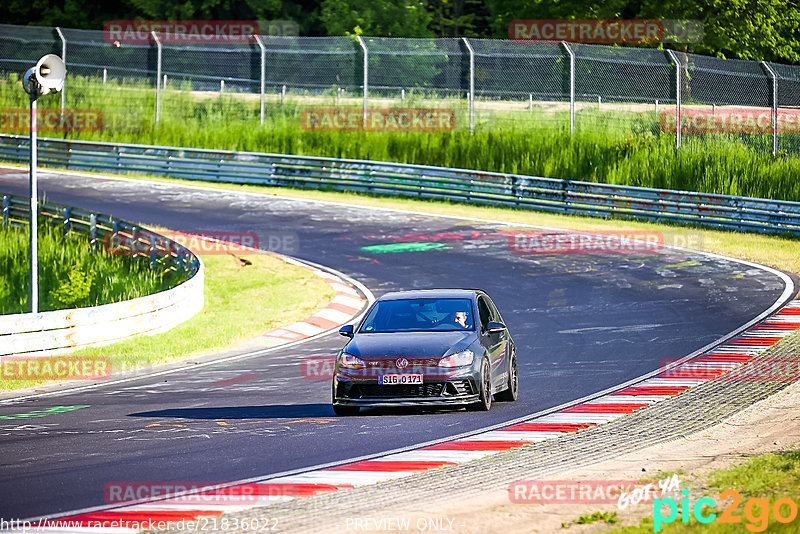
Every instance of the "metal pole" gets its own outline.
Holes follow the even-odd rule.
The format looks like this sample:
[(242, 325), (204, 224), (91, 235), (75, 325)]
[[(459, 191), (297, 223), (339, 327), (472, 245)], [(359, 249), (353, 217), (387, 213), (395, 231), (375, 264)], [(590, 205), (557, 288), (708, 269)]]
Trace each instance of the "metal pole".
[(106, 84), (107, 78), (107, 70), (105, 67), (103, 70), (103, 84)]
[(474, 133), (474, 50), (466, 38), (467, 37), (461, 37), (468, 50), (470, 55), (469, 66), (469, 100), (468, 104), (469, 108), (470, 124), (470, 133)]
[(265, 115), (265, 48), (259, 34), (254, 34), (253, 37), (256, 41), (260, 49), (260, 61), (261, 59), (260, 68), (260, 122), (263, 126)]
[(778, 152), (778, 130), (777, 125), (778, 103), (778, 82), (777, 77), (774, 71), (767, 63), (762, 61), (762, 65), (769, 74), (772, 80), (772, 120), (773, 142), (773, 149), (772, 153), (775, 157)]
[(367, 128), (367, 118), (368, 96), (368, 50), (362, 37), (360, 35), (356, 37), (363, 51), (363, 127)]
[[(60, 27), (56, 27), (56, 30), (62, 43), (62, 53), (61, 57), (62, 61), (66, 64), (66, 51), (67, 43), (62, 31)], [(65, 108), (65, 86), (61, 91), (61, 116), (65, 115), (64, 114)]]
[(667, 49), (667, 51), (676, 68), (676, 148), (680, 148), (681, 144), (681, 85), (680, 64), (673, 50)]
[(30, 281), (29, 300), (31, 307), (31, 313), (38, 313), (38, 197), (37, 162), (37, 110), (36, 93), (32, 91), (30, 102), (30, 211), (29, 230), (30, 244), (29, 248), (30, 272)]
[(561, 44), (570, 56), (570, 131), (571, 135), (574, 135), (575, 125), (575, 55), (571, 48), (566, 42), (562, 41)]
[(160, 83), (161, 79), (162, 59), (162, 48), (160, 40), (158, 38), (155, 29), (151, 33), (151, 34), (157, 46), (157, 69), (156, 82), (157, 86), (156, 105), (156, 125), (159, 125), (161, 102), (161, 87)]

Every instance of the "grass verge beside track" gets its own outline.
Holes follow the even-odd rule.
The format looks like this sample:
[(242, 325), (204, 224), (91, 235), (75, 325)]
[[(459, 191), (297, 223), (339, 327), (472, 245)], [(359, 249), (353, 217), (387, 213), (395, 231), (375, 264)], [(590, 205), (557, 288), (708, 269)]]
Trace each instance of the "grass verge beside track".
[[(219, 255), (201, 256), (205, 264), (205, 305), (202, 311), (186, 322), (166, 332), (152, 336), (138, 336), (109, 346), (84, 349), (69, 354), (70, 357), (109, 357), (113, 372), (147, 367), (229, 348), (277, 327), (303, 319), (328, 303), (335, 296), (332, 288), (323, 280), (304, 268), (289, 264), (270, 254), (250, 254), (245, 256)], [(7, 391), (41, 385), (45, 380), (0, 380), (0, 391)]]
[[(672, 522), (659, 525), (659, 531), (667, 534), (688, 532), (699, 533), (727, 533), (750, 532), (798, 532), (797, 517), (785, 524), (776, 520), (774, 510), (776, 503), (783, 498), (778, 507), (780, 516), (785, 519), (792, 516), (791, 509), (797, 510), (797, 489), (800, 485), (800, 449), (751, 456), (745, 463), (714, 471), (700, 478), (681, 476), (682, 484), (690, 488), (689, 503), (693, 510), (698, 498), (709, 497), (717, 503), (716, 507), (703, 506), (702, 513), (705, 518), (716, 513), (715, 521), (701, 525), (690, 512), (688, 523), (683, 523), (680, 512)], [(654, 532), (654, 515), (642, 517), (638, 525), (610, 529), (608, 534), (645, 534)], [(732, 496), (725, 499), (719, 498), (723, 491), (735, 489), (741, 497), (740, 503), (734, 503)], [(720, 519), (726, 508), (732, 518), (736, 518), (736, 523), (723, 523)], [(672, 495), (679, 507), (682, 496)], [(758, 501), (758, 504), (748, 505), (751, 500)], [(786, 499), (791, 500), (795, 505), (789, 505)], [(668, 507), (664, 506), (664, 513), (666, 517)], [(658, 479), (664, 479), (667, 475), (661, 475)]]
[[(45, 134), (49, 137), (115, 142), (380, 160), (523, 174), (576, 180), (800, 201), (798, 134), (781, 132), (779, 157), (772, 157), (772, 136), (768, 133), (731, 133), (683, 134), (681, 150), (675, 150), (675, 134), (663, 131), (654, 108), (649, 105), (605, 104), (605, 112), (585, 103), (577, 103), (574, 135), (569, 132), (569, 116), (566, 103), (542, 102), (526, 111), (527, 101), (477, 101), (476, 129), (471, 135), (465, 99), (410, 93), (405, 101), (371, 95), (370, 106), (444, 108), (455, 111), (455, 130), (443, 132), (388, 131), (376, 132), (305, 131), (301, 118), (304, 109), (334, 106), (336, 90), (318, 96), (291, 94), (283, 105), (273, 92), (266, 100), (264, 125), (259, 123), (259, 95), (229, 90), (223, 94), (198, 91), (189, 83), (171, 79), (161, 95), (160, 122), (155, 124), (156, 94), (149, 82), (115, 79), (106, 85), (100, 79), (70, 74), (65, 105), (71, 109), (95, 109), (102, 114), (101, 129), (86, 127), (81, 131)], [(0, 109), (25, 110), (29, 104), (16, 73), (0, 79)], [(340, 108), (359, 113), (362, 101), (352, 96), (343, 100)], [(60, 108), (60, 99), (42, 99), (40, 113)], [(684, 103), (685, 110), (710, 110), (709, 106)], [(3, 131), (26, 134), (25, 128), (10, 124)]]

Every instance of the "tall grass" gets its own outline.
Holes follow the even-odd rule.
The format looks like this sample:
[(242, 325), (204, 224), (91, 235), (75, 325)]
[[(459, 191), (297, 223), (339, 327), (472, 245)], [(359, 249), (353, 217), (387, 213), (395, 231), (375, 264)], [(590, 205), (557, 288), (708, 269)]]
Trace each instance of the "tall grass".
[[(92, 306), (140, 297), (170, 288), (180, 282), (181, 278), (173, 272), (161, 273), (149, 269), (149, 260), (141, 257), (111, 255), (102, 250), (92, 250), (86, 236), (75, 234), (64, 235), (62, 230), (41, 219), (39, 226), (38, 254), (39, 270), (38, 274), (40, 311)], [(0, 314), (24, 313), (30, 311), (28, 295), (30, 286), (29, 273), (29, 235), (27, 229), (11, 227), (0, 227)]]
[[(265, 125), (260, 125), (258, 95), (228, 92), (223, 95), (193, 91), (190, 85), (171, 82), (163, 95), (160, 125), (155, 125), (155, 91), (141, 82), (112, 80), (104, 86), (100, 80), (71, 76), (67, 85), (67, 107), (101, 109), (105, 127), (100, 131), (40, 135), (80, 139), (382, 160), (464, 168), (610, 183), (800, 201), (800, 157), (782, 152), (777, 158), (771, 155), (771, 135), (684, 135), (682, 149), (675, 150), (675, 135), (661, 132), (654, 112), (579, 110), (575, 135), (569, 135), (567, 112), (539, 108), (529, 113), (520, 102), (518, 111), (508, 111), (499, 106), (479, 112), (476, 133), (469, 134), (465, 103), (456, 99), (435, 101), (408, 98), (404, 104), (425, 107), (440, 105), (457, 109), (457, 128), (445, 133), (307, 132), (300, 127), (300, 112), (307, 106), (332, 106), (334, 93), (319, 95), (292, 95), (284, 105), (272, 96), (265, 106)], [(0, 108), (26, 108), (26, 96), (15, 80), (0, 81)], [(42, 107), (59, 107), (59, 98), (46, 97), (40, 100)], [(796, 142), (789, 134), (783, 134), (787, 146)], [(352, 106), (355, 100), (343, 102)]]

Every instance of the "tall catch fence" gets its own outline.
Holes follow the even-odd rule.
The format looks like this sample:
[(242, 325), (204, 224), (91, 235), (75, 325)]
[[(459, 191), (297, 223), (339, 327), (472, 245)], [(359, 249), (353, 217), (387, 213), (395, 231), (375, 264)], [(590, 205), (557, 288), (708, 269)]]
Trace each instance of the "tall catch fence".
[[(648, 48), (557, 42), (517, 42), (497, 39), (433, 38), (250, 36), (248, 44), (174, 44), (153, 34), (148, 42), (137, 44), (114, 42), (102, 31), (25, 26), (0, 25), (0, 89), (21, 108), (27, 105), (24, 93), (6, 82), (19, 80), (21, 74), (46, 52), (65, 56), (69, 80), (61, 99), (43, 99), (42, 108), (88, 106), (102, 110), (102, 129), (139, 130), (143, 124), (199, 118), (219, 125), (237, 121), (264, 122), (265, 110), (283, 105), (292, 109), (281, 120), (300, 120), (299, 107), (341, 107), (367, 110), (391, 107), (444, 107), (457, 111), (457, 129), (487, 129), (501, 125), (509, 127), (526, 115), (542, 127), (575, 130), (615, 125), (632, 133), (643, 132), (672, 136), (677, 146), (692, 138), (715, 137), (743, 142), (755, 150), (775, 153), (800, 150), (800, 67), (773, 63), (732, 60)], [(25, 133), (20, 129), (2, 128), (4, 133)]]

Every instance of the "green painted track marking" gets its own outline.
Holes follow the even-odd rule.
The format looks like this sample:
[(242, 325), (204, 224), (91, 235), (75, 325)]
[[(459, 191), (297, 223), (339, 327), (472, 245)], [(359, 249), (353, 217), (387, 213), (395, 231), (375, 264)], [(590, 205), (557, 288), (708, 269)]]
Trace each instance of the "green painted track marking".
[(361, 247), (362, 251), (374, 253), (378, 254), (383, 253), (416, 252), (436, 250), (442, 250), (453, 249), (451, 247), (439, 242), (407, 242), (405, 243), (394, 243), (377, 245), (373, 245)]
[(43, 417), (54, 414), (67, 412), (89, 407), (92, 405), (73, 405), (71, 406), (56, 406), (41, 410), (35, 410), (31, 412), (0, 416), (0, 419), (21, 419), (28, 418)]

